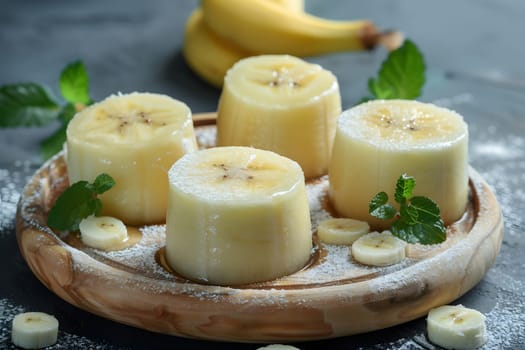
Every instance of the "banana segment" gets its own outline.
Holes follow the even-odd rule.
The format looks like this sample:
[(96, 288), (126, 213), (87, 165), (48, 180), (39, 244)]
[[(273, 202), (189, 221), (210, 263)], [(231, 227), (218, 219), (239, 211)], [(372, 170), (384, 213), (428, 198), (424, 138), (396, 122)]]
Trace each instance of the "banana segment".
[(431, 342), (446, 349), (455, 349), (462, 350), (475, 349), (482, 346), (487, 341), (485, 321), (485, 316), (477, 310), (467, 308), (461, 305), (454, 306), (446, 305), (430, 310), (427, 319), (427, 327), (428, 337)]
[(272, 344), (266, 346), (257, 348), (257, 350), (300, 350), (300, 349), (294, 346), (281, 344)]
[(371, 198), (380, 191), (384, 191), (390, 196), (393, 206), (393, 193), (397, 178), (404, 173), (414, 177), (416, 181), (414, 195), (421, 195), (432, 198), (439, 205), (442, 218), (447, 225), (462, 217), (466, 207), (468, 196), (468, 133), (467, 126), (460, 115), (447, 109), (415, 101), (395, 100), (378, 100), (365, 103), (343, 112), (339, 119), (329, 169), (329, 196), (336, 211), (342, 216), (368, 221), (373, 228), (386, 228), (390, 223), (371, 217), (368, 212), (368, 204)]
[(59, 323), (57, 319), (53, 316), (42, 312), (26, 312), (15, 316), (12, 322), (12, 341), (15, 345), (24, 349), (37, 349), (49, 346), (55, 344), (57, 340)]
[(102, 216), (98, 217), (94, 216), (89, 216), (81, 221), (79, 224), (79, 228), (82, 242), (87, 245), (94, 248), (106, 250), (110, 250), (117, 246), (128, 238), (127, 228), (121, 220), (112, 217)]
[(331, 244), (351, 245), (351, 244), (360, 237), (368, 233), (370, 229), (369, 224), (365, 221), (363, 221), (345, 218), (330, 218), (332, 219), (327, 219), (320, 222), (317, 229), (317, 233), (320, 240), (326, 243)]
[(232, 0), (228, 1), (218, 0), (202, 0), (201, 4), (205, 21), (208, 27), (227, 40), (256, 54), (288, 54), (298, 56), (311, 56), (340, 51), (361, 50), (370, 48), (376, 45), (381, 37), (373, 23), (367, 20), (345, 21), (331, 21), (316, 17), (302, 12), (290, 11), (283, 6), (266, 0)]
[(363, 264), (375, 266), (386, 266), (398, 263), (405, 258), (406, 242), (392, 235), (390, 231), (384, 231), (382, 232), (372, 232), (361, 237), (354, 242), (351, 247), (351, 252), (354, 259)]
[(175, 163), (169, 173), (170, 188), (166, 230), (166, 257), (169, 264), (175, 271), (191, 279), (207, 283), (222, 285), (234, 285), (274, 279), (294, 272), (304, 266), (309, 259), (312, 246), (310, 216), (303, 174), (298, 164), (272, 152), (245, 147), (217, 147), (188, 154)]
[(308, 63), (301, 59), (287, 55), (263, 55), (243, 59), (234, 65), (227, 73), (219, 102), (217, 120), (217, 142), (219, 146), (248, 146), (273, 151), (298, 162), (301, 166), (307, 178), (323, 175), (327, 172), (336, 126), (336, 121), (341, 111), (341, 99), (337, 79), (332, 73), (315, 64)]
[(102, 214), (118, 218), (130, 225), (154, 224), (164, 222), (167, 205), (168, 179), (167, 173), (172, 164), (183, 155), (197, 149), (190, 109), (183, 103), (164, 95), (145, 93), (132, 93), (127, 95), (114, 95), (77, 113), (67, 127), (67, 162), (69, 179), (71, 183), (81, 180), (93, 181), (98, 174), (107, 173), (115, 179), (116, 184), (111, 190), (100, 197), (103, 205)]

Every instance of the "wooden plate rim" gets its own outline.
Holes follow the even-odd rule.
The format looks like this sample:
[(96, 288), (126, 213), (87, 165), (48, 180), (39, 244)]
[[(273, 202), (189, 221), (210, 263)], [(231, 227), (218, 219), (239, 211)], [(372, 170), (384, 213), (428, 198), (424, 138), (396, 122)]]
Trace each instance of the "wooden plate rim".
[[(494, 261), (499, 251), (503, 235), (503, 221), (498, 201), (489, 186), (473, 168), (468, 169), (476, 216), (474, 224), (467, 237), (440, 254), (396, 272), (367, 281), (302, 289), (283, 289), (261, 290), (202, 285), (195, 283), (163, 283), (157, 294), (151, 296), (146, 287), (159, 281), (113, 268), (84, 255), (65, 243), (45, 225), (45, 218), (37, 209), (45, 205), (46, 194), (50, 189), (42, 185), (41, 180), (52, 176), (61, 153), (45, 163), (34, 175), (24, 189), (17, 209), (16, 230), (20, 251), (36, 277), (57, 295), (78, 307), (122, 323), (158, 332), (188, 337), (226, 341), (261, 342), (312, 340), (355, 334), (396, 325), (425, 315), (430, 308), (449, 303), (465, 293), (481, 280)], [(93, 283), (85, 282), (85, 277), (91, 275), (80, 268), (87, 264), (97, 271), (97, 284), (106, 291), (97, 291)], [(196, 126), (215, 124), (215, 113), (202, 113), (194, 116)], [(139, 312), (129, 312), (137, 307), (137, 302), (145, 305), (138, 307)], [(151, 309), (151, 316), (139, 313)], [(116, 277), (129, 283), (116, 283)], [(107, 297), (109, 293), (119, 297)], [(88, 300), (93, 297), (100, 300)]]

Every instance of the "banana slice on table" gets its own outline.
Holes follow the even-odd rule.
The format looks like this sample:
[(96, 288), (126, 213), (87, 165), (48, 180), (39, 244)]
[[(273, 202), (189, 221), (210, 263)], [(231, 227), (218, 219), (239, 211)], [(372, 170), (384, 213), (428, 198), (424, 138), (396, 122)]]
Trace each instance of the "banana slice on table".
[(392, 235), (390, 231), (384, 231), (382, 232), (372, 232), (361, 237), (354, 242), (351, 247), (351, 254), (355, 260), (363, 264), (374, 266), (386, 266), (398, 263), (405, 258), (406, 242)]
[(166, 230), (166, 257), (169, 264), (175, 271), (193, 280), (220, 285), (241, 284), (269, 280), (295, 272), (304, 266), (309, 259), (312, 247), (312, 238), (309, 208), (303, 173), (297, 163), (272, 152), (246, 147), (217, 147), (188, 154), (175, 163), (169, 173), (170, 188)]
[(332, 219), (327, 219), (320, 222), (317, 229), (317, 234), (320, 240), (329, 244), (338, 244), (347, 245), (351, 244), (360, 237), (368, 233), (370, 229), (369, 224), (365, 221), (357, 220), (346, 218), (330, 218)]
[(257, 350), (300, 350), (300, 349), (294, 346), (281, 344), (272, 344), (266, 346), (257, 348)]
[(447, 225), (462, 217), (466, 208), (468, 197), (468, 133), (467, 126), (460, 115), (447, 109), (415, 101), (397, 100), (376, 100), (359, 105), (342, 113), (339, 119), (329, 169), (329, 197), (338, 215), (368, 221), (373, 228), (388, 228), (389, 222), (373, 218), (368, 212), (369, 202), (375, 194), (384, 190), (389, 196), (393, 205), (393, 193), (396, 182), (400, 175), (405, 173), (415, 178), (416, 183), (414, 195), (421, 195), (431, 198), (439, 205), (442, 218)]
[(372, 22), (367, 20), (343, 21), (333, 21), (320, 18), (298, 11), (291, 11), (284, 7), (266, 0), (232, 0), (228, 1), (218, 0), (202, 0), (201, 4), (206, 24), (219, 35), (237, 45), (257, 54), (281, 54), (285, 53), (298, 56), (311, 56), (340, 51), (361, 50), (372, 48), (380, 42), (382, 37)]
[(427, 327), (428, 337), (431, 342), (446, 349), (455, 349), (462, 350), (475, 349), (482, 346), (487, 341), (485, 320), (485, 316), (477, 310), (467, 308), (461, 305), (451, 306), (453, 305), (445, 305), (429, 311), (427, 319)]
[(59, 323), (57, 319), (53, 316), (42, 312), (26, 312), (15, 316), (12, 322), (12, 342), (17, 346), (26, 349), (37, 349), (49, 346), (55, 344), (57, 340)]
[(172, 164), (183, 155), (197, 149), (190, 109), (183, 103), (164, 95), (145, 93), (132, 93), (127, 95), (114, 95), (77, 113), (67, 127), (67, 165), (70, 184), (81, 180), (93, 181), (100, 173), (107, 173), (115, 179), (116, 184), (111, 190), (100, 196), (103, 205), (102, 215), (116, 217), (131, 225), (164, 223), (167, 205), (168, 180), (167, 173)]
[(298, 162), (301, 166), (307, 179), (322, 175), (327, 172), (338, 117), (341, 111), (341, 99), (337, 79), (332, 73), (315, 64), (311, 64), (301, 59), (286, 55), (263, 55), (243, 59), (234, 65), (227, 73), (219, 102), (217, 120), (217, 142), (219, 146), (248, 146), (273, 151)]
[(80, 237), (83, 243), (91, 247), (106, 250), (110, 250), (122, 243), (128, 238), (127, 228), (121, 220), (112, 217), (104, 216), (89, 216), (81, 221), (79, 224), (79, 228), (81, 235)]

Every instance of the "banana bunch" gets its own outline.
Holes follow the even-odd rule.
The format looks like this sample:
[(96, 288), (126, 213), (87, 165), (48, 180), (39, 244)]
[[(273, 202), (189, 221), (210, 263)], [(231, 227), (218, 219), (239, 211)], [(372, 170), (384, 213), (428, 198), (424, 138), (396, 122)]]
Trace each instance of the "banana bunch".
[(335, 52), (371, 49), (381, 43), (388, 48), (395, 48), (402, 42), (398, 32), (380, 33), (372, 22), (368, 20), (338, 21), (327, 20), (304, 13), (304, 0), (232, 0), (228, 1), (218, 0), (201, 0), (201, 6), (192, 13), (187, 20), (183, 48), (183, 54), (188, 65), (200, 76), (214, 86), (222, 87), (223, 78), (229, 68), (240, 59), (248, 56), (264, 54), (288, 54), (301, 57), (320, 55)]

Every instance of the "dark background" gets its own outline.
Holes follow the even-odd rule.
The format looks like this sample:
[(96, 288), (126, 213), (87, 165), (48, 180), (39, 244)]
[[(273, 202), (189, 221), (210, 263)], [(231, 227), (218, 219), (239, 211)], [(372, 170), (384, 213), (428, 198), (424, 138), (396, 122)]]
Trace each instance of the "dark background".
[[(400, 29), (421, 48), (427, 64), (427, 82), (421, 100), (452, 108), (464, 116), (470, 128), (470, 163), (494, 189), (502, 207), (505, 223), (505, 235), (499, 258), (480, 284), (456, 302), (478, 309), (486, 315), (489, 339), (485, 349), (525, 349), (525, 244), (523, 240), (525, 225), (525, 50), (523, 46), (525, 2), (518, 0), (372, 0), (366, 1), (306, 0), (307, 11), (323, 17), (338, 19), (370, 18), (381, 27)], [(97, 101), (112, 93), (138, 91), (164, 93), (186, 102), (194, 112), (215, 111), (220, 92), (195, 76), (184, 63), (181, 50), (185, 19), (198, 4), (196, 0), (175, 1), (103, 0), (86, 1), (44, 0), (7, 1), (0, 0), (0, 85), (30, 81), (48, 85), (58, 96), (58, 77), (62, 67), (79, 58), (86, 64), (90, 78), (91, 97)], [(118, 324), (84, 312), (66, 303), (50, 292), (32, 275), (18, 251), (14, 228), (16, 204), (23, 186), (41, 163), (38, 154), (38, 143), (55, 130), (57, 124), (38, 129), (0, 129), (0, 349), (10, 349), (10, 321), (16, 313), (24, 311), (44, 311), (55, 315), (61, 323), (58, 343), (52, 349), (108, 349), (193, 348), (256, 349), (259, 345), (218, 343), (185, 339), (152, 333)], [(344, 110), (366, 95), (367, 78), (375, 75), (387, 53), (380, 49), (373, 52), (343, 53), (307, 59), (332, 71), (339, 78)], [(302, 349), (434, 349), (425, 339), (425, 322), (423, 318), (397, 327), (357, 336), (314, 342), (294, 344)]]

